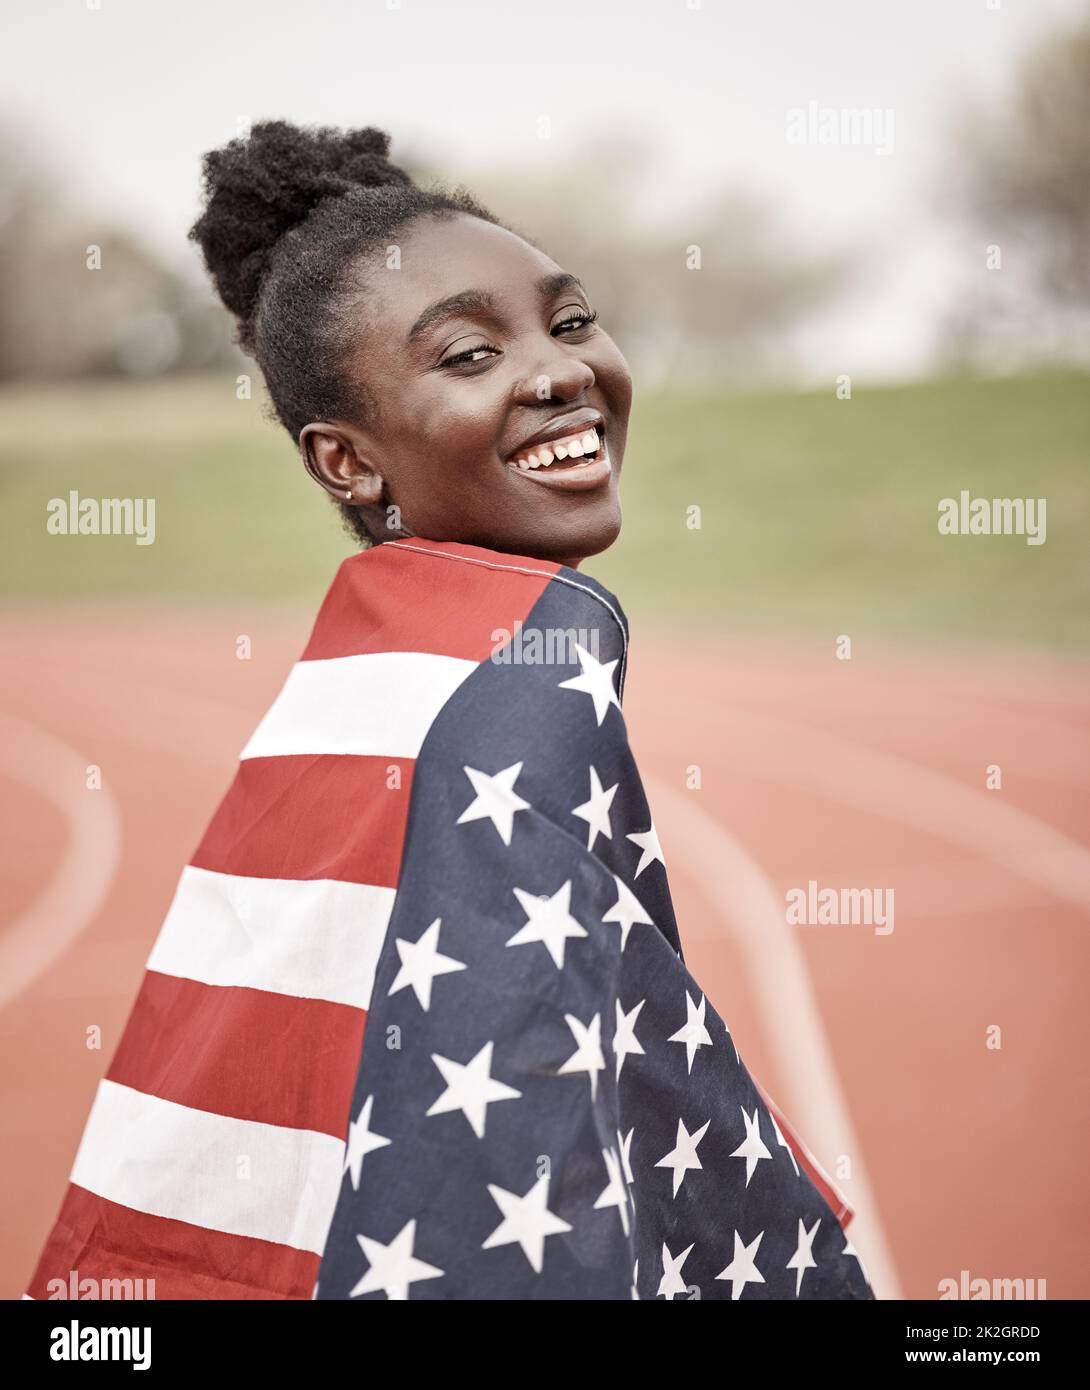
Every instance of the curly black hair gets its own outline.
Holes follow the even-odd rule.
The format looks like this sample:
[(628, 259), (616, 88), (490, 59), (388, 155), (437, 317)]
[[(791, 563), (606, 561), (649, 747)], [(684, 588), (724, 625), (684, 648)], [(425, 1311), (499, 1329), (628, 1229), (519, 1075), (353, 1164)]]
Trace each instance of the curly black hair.
[[(358, 336), (364, 291), (350, 272), (356, 257), (383, 244), (417, 218), (468, 214), (499, 226), (506, 226), (463, 188), (418, 188), (406, 171), (388, 161), (389, 135), (378, 128), (303, 127), (279, 119), (255, 123), (248, 134), (204, 155), (202, 163), (204, 210), (188, 234), (199, 246), (220, 298), (237, 321), (237, 344), (258, 362), (278, 418), (296, 442), (303, 427), (313, 420), (341, 418), (363, 422), (374, 414), (373, 397), (348, 380), (344, 363)], [(339, 503), (348, 531), (366, 547), (391, 538), (383, 505), (364, 507)]]

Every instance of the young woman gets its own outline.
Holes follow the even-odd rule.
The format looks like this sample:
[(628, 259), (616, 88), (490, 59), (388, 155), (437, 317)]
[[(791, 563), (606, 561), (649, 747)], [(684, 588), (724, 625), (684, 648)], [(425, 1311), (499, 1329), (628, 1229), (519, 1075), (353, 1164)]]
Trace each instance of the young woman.
[(338, 569), (301, 658), (242, 753), (236, 777), (181, 878), (134, 1008), (88, 1120), (65, 1200), (28, 1291), (31, 1297), (68, 1296), (73, 1270), (94, 1294), (104, 1280), (152, 1281), (156, 1298), (873, 1298), (843, 1227), (849, 1212), (748, 1074), (726, 1025), (684, 965), (662, 853), (620, 714), (629, 635), (618, 600), (577, 567), (615, 541), (632, 384), (623, 356), (596, 318), (588, 288), (463, 191), (422, 190), (387, 160), (388, 136), (373, 128), (344, 132), (267, 122), (205, 158), (206, 207), (192, 234), (311, 476), (340, 507), (363, 548)]

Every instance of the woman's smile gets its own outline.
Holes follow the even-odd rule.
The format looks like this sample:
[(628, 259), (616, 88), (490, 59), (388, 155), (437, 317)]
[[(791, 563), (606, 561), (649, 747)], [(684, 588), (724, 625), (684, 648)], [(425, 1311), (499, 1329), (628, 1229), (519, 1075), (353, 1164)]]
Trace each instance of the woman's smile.
[(596, 457), (571, 459), (566, 462), (557, 462), (542, 465), (538, 468), (507, 466), (533, 482), (549, 487), (567, 491), (590, 491), (598, 488), (609, 481), (613, 470), (604, 446)]
[(588, 491), (599, 487), (609, 479), (612, 469), (606, 446), (605, 423), (598, 411), (580, 411), (559, 416), (509, 457), (506, 467), (546, 486), (568, 491)]

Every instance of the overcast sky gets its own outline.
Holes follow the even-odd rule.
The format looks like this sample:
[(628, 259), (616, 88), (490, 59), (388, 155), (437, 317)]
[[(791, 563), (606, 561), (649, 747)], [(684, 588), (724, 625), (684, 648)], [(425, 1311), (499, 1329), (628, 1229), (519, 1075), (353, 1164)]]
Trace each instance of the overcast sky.
[[(970, 92), (999, 99), (1020, 54), (1053, 25), (1085, 13), (1085, 0), (704, 0), (401, 0), (97, 0), (5, 0), (0, 28), (5, 112), (29, 129), (38, 147), (170, 256), (195, 255), (184, 236), (197, 211), (199, 156), (237, 133), (239, 119), (279, 116), (307, 123), (382, 126), (400, 144), (431, 153), (445, 179), (471, 185), (475, 166), (563, 159), (603, 125), (646, 135), (660, 158), (647, 186), (681, 205), (729, 177), (771, 192), (815, 250), (847, 243), (877, 249), (883, 269), (877, 282), (819, 328), (840, 369), (900, 373), (920, 366), (959, 251), (937, 234), (933, 185), (953, 103)], [(892, 148), (884, 155), (871, 148), (791, 144), (787, 137), (787, 112), (808, 105), (893, 111)], [(551, 139), (540, 141), (536, 122), (548, 113)]]

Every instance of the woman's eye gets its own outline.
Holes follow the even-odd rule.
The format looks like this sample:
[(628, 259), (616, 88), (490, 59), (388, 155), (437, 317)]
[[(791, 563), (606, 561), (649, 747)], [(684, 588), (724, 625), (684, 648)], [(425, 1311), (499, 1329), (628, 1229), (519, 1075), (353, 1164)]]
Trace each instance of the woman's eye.
[[(466, 364), (472, 364), (484, 360), (483, 354), (498, 353), (501, 349), (489, 344), (481, 344), (442, 360), (439, 365), (444, 368)], [(553, 326), (551, 331), (555, 334), (561, 331), (578, 331), (594, 323), (598, 318), (598, 313), (579, 310)]]
[(475, 354), (500, 351), (490, 345), (485, 344), (477, 346), (445, 359), (439, 364), (443, 367), (454, 365), (473, 359)]
[(598, 311), (588, 312), (580, 310), (554, 326), (554, 332), (558, 329), (563, 329), (569, 325), (573, 325), (576, 329), (585, 327), (595, 322), (598, 318)]

